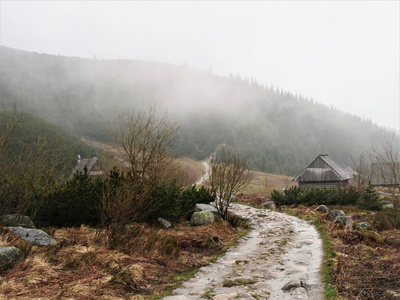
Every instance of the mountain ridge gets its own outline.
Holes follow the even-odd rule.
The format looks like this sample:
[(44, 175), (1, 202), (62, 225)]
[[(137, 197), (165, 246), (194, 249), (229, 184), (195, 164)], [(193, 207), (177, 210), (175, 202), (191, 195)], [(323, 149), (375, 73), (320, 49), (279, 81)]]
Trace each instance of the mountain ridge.
[(146, 110), (151, 103), (156, 103), (159, 111), (167, 110), (170, 118), (181, 126), (179, 142), (176, 147), (177, 154), (202, 160), (214, 151), (217, 145), (225, 143), (227, 148), (244, 156), (249, 160), (252, 169), (274, 173), (295, 175), (319, 153), (329, 153), (340, 165), (351, 165), (373, 144), (382, 144), (392, 133), (368, 120), (322, 105), (301, 96), (264, 86), (251, 79), (243, 79), (239, 76), (221, 77), (206, 72), (169, 64), (134, 60), (103, 60), (68, 57), (34, 53), (1, 46), (1, 106), (10, 108), (15, 103), (18, 109), (25, 110), (56, 124), (78, 136), (86, 136), (103, 141), (109, 141), (108, 129), (114, 118), (137, 110)]

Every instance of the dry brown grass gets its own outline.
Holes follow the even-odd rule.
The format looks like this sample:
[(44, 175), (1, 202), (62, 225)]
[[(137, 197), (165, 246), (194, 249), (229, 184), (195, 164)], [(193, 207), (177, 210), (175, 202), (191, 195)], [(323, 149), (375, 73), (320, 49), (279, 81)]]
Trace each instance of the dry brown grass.
[[(293, 207), (300, 215), (320, 218), (320, 222), (327, 225), (328, 233), (332, 242), (331, 247), (334, 254), (334, 281), (340, 296), (350, 299), (400, 299), (400, 229), (383, 230), (381, 231), (374, 227), (371, 231), (344, 230), (343, 227), (328, 220), (324, 214), (315, 210), (315, 207), (299, 207)], [(370, 212), (361, 210), (355, 207), (347, 206), (345, 207), (336, 207), (353, 216), (353, 221), (358, 222), (366, 221), (372, 223), (373, 217)]]
[(252, 171), (253, 177), (249, 185), (244, 188), (241, 192), (244, 194), (261, 194), (266, 197), (269, 197), (273, 189), (275, 189), (279, 191), (284, 188), (287, 188), (297, 184), (297, 183), (292, 181), (293, 177), (282, 175), (265, 173), (261, 172)]
[[(130, 229), (125, 237), (127, 241), (114, 249), (107, 248), (102, 241), (102, 234), (95, 230), (86, 227), (52, 230), (55, 240), (60, 241), (58, 245), (50, 247), (33, 247), (26, 259), (20, 262), (13, 268), (1, 274), (0, 282), (0, 299), (124, 299), (138, 297), (150, 298), (150, 295), (158, 293), (173, 282), (176, 275), (196, 268), (209, 263), (214, 257), (224, 251), (224, 247), (233, 240), (239, 231), (233, 229), (225, 222), (221, 222), (193, 228), (187, 224), (178, 225), (172, 229), (166, 230), (139, 224)], [(1, 232), (0, 240), (3, 245), (9, 245), (19, 241), (14, 239), (6, 232)]]

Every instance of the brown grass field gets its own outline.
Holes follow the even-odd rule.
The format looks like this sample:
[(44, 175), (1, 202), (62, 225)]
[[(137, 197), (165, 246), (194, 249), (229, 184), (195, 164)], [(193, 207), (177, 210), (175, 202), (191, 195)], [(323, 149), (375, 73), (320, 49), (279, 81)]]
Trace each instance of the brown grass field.
[(102, 235), (96, 230), (83, 226), (79, 228), (47, 229), (60, 244), (50, 247), (31, 247), (22, 240), (13, 236), (6, 229), (1, 229), (0, 236), (0, 242), (3, 246), (16, 245), (25, 250), (26, 257), (9, 270), (2, 271), (0, 281), (0, 299), (157, 299), (166, 292), (174, 287), (200, 267), (208, 264), (225, 251), (237, 238), (245, 233), (246, 229), (234, 229), (226, 222), (221, 220), (210, 225), (193, 227), (185, 223), (177, 225), (172, 229), (166, 230), (142, 224), (136, 224), (134, 230), (125, 236), (127, 242), (116, 249), (111, 249), (104, 244)]

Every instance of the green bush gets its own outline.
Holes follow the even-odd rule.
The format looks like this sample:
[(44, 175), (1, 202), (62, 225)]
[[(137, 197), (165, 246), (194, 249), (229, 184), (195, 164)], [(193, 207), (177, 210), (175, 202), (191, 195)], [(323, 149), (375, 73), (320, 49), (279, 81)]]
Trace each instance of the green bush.
[(191, 186), (185, 189), (177, 186), (175, 182), (170, 183), (159, 186), (152, 194), (151, 200), (154, 205), (154, 211), (148, 217), (148, 221), (153, 221), (160, 217), (166, 218), (170, 221), (176, 221), (180, 219), (185, 219), (189, 217), (193, 211), (196, 204), (201, 203), (208, 203), (214, 200), (208, 190), (203, 187), (197, 190), (195, 186)]
[(308, 206), (324, 204), (327, 205), (354, 205), (360, 197), (360, 193), (353, 187), (346, 189), (322, 188), (318, 188), (302, 189), (296, 186), (285, 190), (283, 194), (275, 190), (271, 194), (271, 199), (276, 205), (280, 206), (284, 205), (301, 204), (308, 205)]
[(77, 172), (71, 179), (66, 182), (59, 185), (49, 196), (45, 198), (35, 217), (35, 222), (41, 226), (54, 226), (58, 227), (65, 226), (78, 226), (82, 224), (89, 224), (94, 225), (100, 223), (100, 209), (102, 192), (106, 181), (102, 179), (92, 179), (88, 178), (87, 172), (83, 173)]
[(363, 209), (374, 210), (381, 210), (382, 208), (382, 204), (379, 199), (379, 196), (374, 187), (370, 184), (368, 184), (368, 185), (364, 187), (363, 192), (357, 203), (357, 206)]

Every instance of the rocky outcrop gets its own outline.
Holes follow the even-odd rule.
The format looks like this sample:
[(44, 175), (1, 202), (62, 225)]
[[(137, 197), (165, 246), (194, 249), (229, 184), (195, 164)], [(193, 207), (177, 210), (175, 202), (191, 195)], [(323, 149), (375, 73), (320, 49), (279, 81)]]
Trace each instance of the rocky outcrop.
[(171, 228), (172, 227), (171, 223), (163, 218), (159, 217), (157, 220), (161, 227), (165, 229)]
[(58, 241), (56, 241), (46, 233), (44, 231), (37, 229), (32, 229), (20, 227), (5, 227), (15, 233), (17, 235), (18, 235), (23, 239), (29, 242), (30, 244), (35, 245), (41, 246), (56, 245)]
[(9, 247), (0, 247), (0, 269), (4, 269), (12, 267), (21, 257), (22, 259), (23, 254), (21, 250), (13, 246)]
[(4, 226), (19, 227), (30, 228), (35, 229), (36, 228), (34, 224), (31, 219), (27, 216), (22, 215), (18, 214), (14, 213), (16, 214), (8, 214), (0, 216), (0, 223)]
[(193, 225), (197, 226), (198, 225), (203, 225), (213, 223), (215, 218), (213, 213), (208, 211), (202, 211), (200, 212), (196, 212), (192, 214), (190, 223)]

